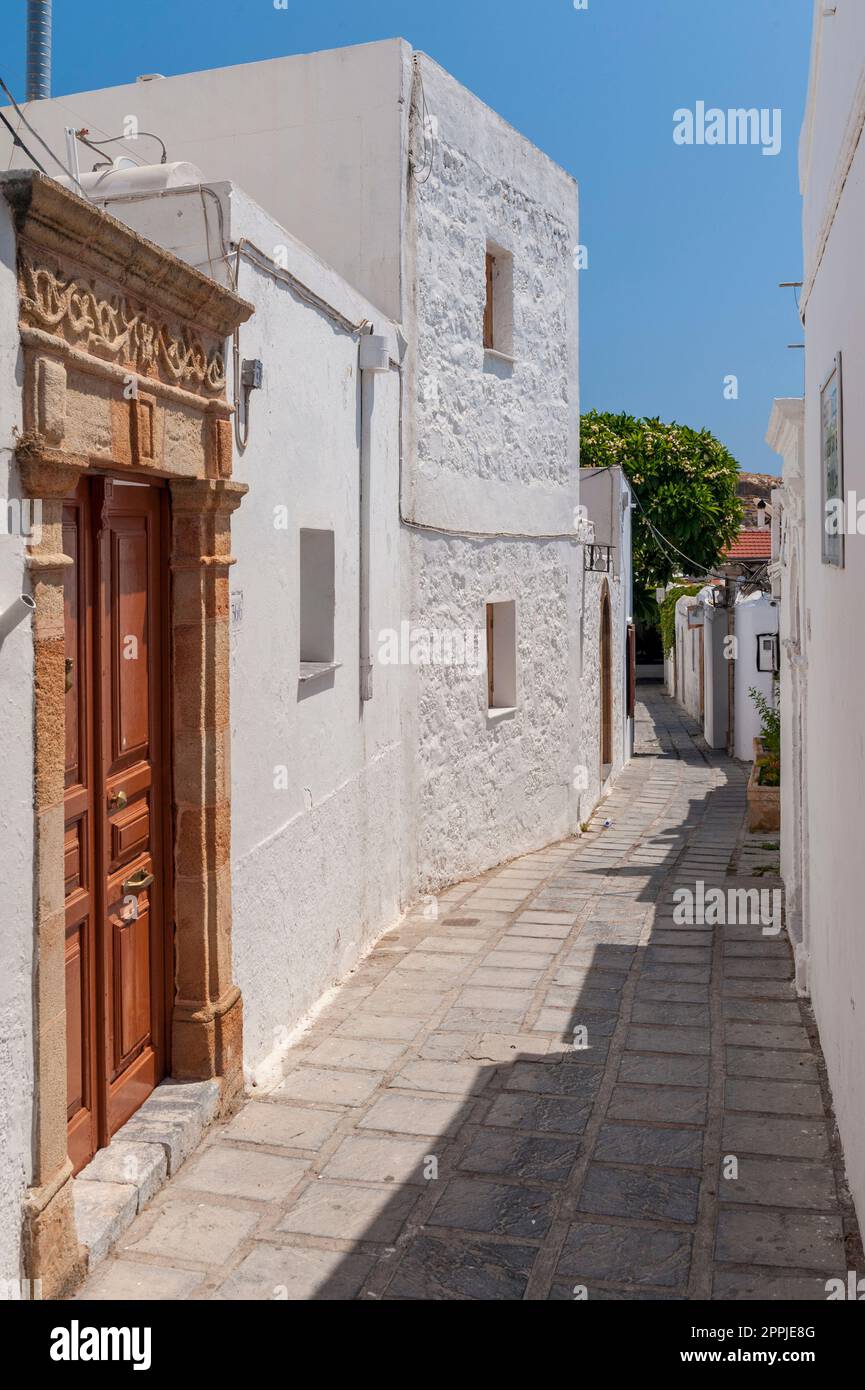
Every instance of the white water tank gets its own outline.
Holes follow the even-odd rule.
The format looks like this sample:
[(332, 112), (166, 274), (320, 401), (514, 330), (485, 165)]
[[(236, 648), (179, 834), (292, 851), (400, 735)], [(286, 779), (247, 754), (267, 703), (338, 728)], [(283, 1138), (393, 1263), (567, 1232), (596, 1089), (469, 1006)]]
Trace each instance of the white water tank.
[[(187, 161), (178, 161), (162, 164), (136, 165), (128, 158), (120, 157), (109, 167), (80, 175), (80, 184), (88, 198), (94, 201), (131, 194), (149, 194), (158, 193), (166, 189), (201, 184), (204, 180), (204, 175), (198, 167)], [(80, 192), (72, 180), (63, 175), (58, 181), (74, 192)]]

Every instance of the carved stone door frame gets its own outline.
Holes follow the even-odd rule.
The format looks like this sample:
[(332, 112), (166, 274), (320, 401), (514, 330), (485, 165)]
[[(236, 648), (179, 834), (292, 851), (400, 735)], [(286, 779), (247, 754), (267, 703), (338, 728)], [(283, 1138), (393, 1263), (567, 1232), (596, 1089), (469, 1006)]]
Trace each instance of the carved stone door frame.
[(233, 1107), (242, 1091), (242, 1000), (233, 978), (231, 952), (229, 622), (230, 519), (247, 489), (232, 480), (232, 422), (225, 389), (224, 348), (227, 337), (252, 313), (252, 306), (43, 175), (19, 171), (0, 177), (0, 188), (13, 210), (17, 234), (24, 429), (16, 454), (23, 493), (41, 503), (41, 527), (27, 557), (34, 605), (35, 1014), (35, 1126), (32, 1179), (24, 1209), (25, 1273), (49, 1298), (72, 1286), (84, 1271), (84, 1254), (77, 1244), (72, 1207), (71, 1167), (66, 1150), (66, 1047), (63, 862), (65, 673), (63, 577), (70, 560), (63, 552), (63, 502), (83, 474), (104, 472), (168, 481), (171, 495), (171, 749), (173, 762), (175, 990), (172, 1019), (172, 1075), (178, 1079), (220, 1079), (223, 1113)]

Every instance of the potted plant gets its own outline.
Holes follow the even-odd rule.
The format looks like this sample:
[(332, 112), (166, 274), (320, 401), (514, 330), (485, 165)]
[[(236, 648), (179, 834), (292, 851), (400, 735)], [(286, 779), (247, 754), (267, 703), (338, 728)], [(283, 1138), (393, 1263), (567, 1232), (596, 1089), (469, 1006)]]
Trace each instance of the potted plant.
[(761, 720), (761, 736), (754, 739), (754, 762), (747, 788), (747, 825), (749, 831), (778, 831), (780, 827), (780, 711), (777, 704), (773, 705), (754, 687), (749, 692)]

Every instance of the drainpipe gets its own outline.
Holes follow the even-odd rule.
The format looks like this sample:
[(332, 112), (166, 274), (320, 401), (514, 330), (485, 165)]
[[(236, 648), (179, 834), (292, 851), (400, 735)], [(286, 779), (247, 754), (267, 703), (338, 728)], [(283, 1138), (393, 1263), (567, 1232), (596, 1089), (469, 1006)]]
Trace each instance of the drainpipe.
[(375, 399), (375, 374), (389, 371), (390, 363), (387, 341), (384, 336), (374, 335), (371, 328), (359, 338), (360, 407), (359, 532), (359, 676), (360, 698), (362, 702), (371, 701), (373, 694), (373, 664), (371, 654), (370, 611), (371, 488), (372, 422)]
[(49, 98), (51, 89), (52, 34), (51, 30), (52, 12), (52, 0), (27, 0), (26, 101)]

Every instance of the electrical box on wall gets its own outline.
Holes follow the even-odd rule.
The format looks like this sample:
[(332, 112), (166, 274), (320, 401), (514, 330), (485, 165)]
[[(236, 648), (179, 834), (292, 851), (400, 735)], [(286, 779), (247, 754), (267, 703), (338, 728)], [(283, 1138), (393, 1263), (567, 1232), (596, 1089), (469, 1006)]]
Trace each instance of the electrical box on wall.
[(368, 334), (360, 338), (359, 364), (361, 371), (380, 372), (385, 372), (389, 370), (390, 361), (387, 340), (383, 335)]

